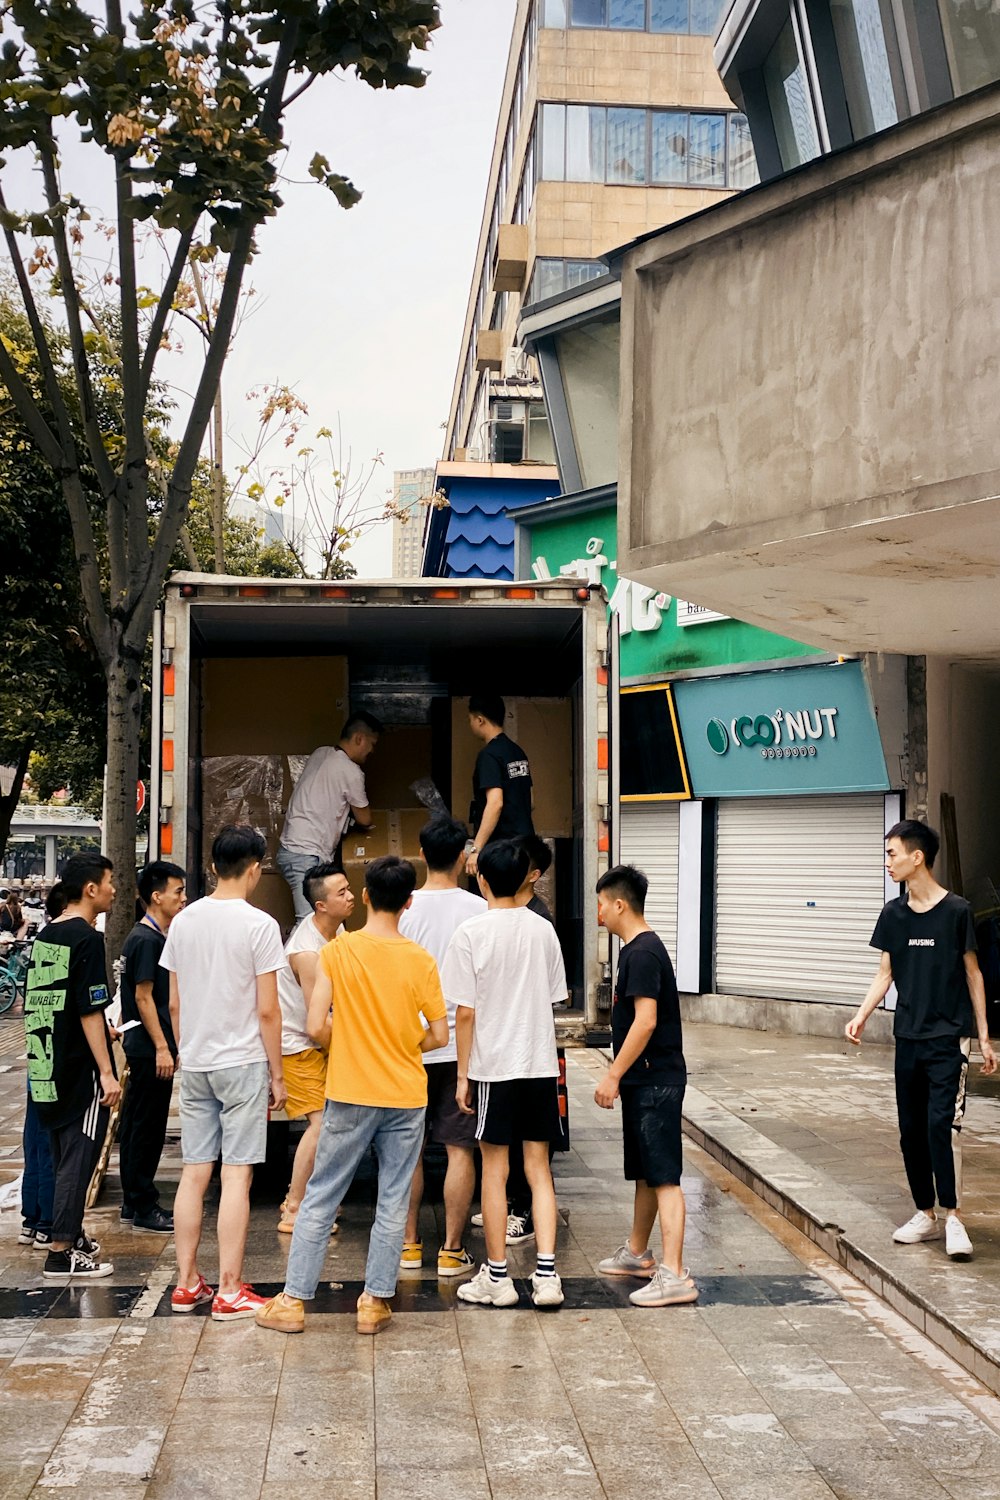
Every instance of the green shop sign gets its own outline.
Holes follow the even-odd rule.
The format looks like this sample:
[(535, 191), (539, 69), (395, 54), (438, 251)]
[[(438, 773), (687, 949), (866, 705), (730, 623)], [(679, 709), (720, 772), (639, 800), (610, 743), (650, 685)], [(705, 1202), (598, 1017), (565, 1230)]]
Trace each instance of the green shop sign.
[(889, 791), (889, 781), (868, 683), (860, 662), (680, 681), (673, 686), (693, 791), (696, 796), (737, 796), (839, 792)]
[(609, 595), (609, 613), (617, 617), (621, 647), (621, 672), (624, 679), (650, 678), (665, 673), (725, 665), (813, 655), (814, 649), (653, 590), (617, 574), (617, 512), (614, 504), (576, 514), (530, 523), (532, 573), (538, 580), (559, 576), (580, 576), (604, 587)]

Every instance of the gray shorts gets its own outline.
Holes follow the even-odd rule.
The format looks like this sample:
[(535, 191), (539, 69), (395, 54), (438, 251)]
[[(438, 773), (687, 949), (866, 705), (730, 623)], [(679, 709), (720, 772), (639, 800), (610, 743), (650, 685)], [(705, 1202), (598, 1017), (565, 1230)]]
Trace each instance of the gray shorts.
[(269, 1092), (269, 1071), (266, 1061), (208, 1071), (181, 1070), (180, 1111), (182, 1158), (186, 1165), (215, 1162), (221, 1150), (223, 1165), (251, 1165), (265, 1161)]

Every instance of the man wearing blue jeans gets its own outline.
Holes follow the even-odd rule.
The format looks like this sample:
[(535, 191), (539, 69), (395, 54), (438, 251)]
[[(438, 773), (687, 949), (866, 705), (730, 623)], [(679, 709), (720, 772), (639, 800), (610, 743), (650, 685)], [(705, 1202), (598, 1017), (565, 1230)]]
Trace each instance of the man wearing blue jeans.
[(327, 1095), (315, 1165), (294, 1228), (284, 1291), (257, 1310), (256, 1321), (262, 1327), (290, 1333), (304, 1330), (304, 1302), (315, 1297), (336, 1213), (368, 1148), (374, 1144), (379, 1164), (378, 1199), (370, 1238), (364, 1290), (357, 1305), (357, 1332), (372, 1335), (386, 1327), (392, 1314), (386, 1300), (395, 1294), (411, 1183), (423, 1139), (428, 1085), (421, 1055), (448, 1043), (447, 1013), (436, 964), (431, 954), (399, 934), (399, 918), (410, 902), (416, 880), (414, 866), (394, 855), (373, 860), (365, 872), (366, 927), (343, 935), (322, 948), (306, 1023), (311, 1039), (329, 1051)]

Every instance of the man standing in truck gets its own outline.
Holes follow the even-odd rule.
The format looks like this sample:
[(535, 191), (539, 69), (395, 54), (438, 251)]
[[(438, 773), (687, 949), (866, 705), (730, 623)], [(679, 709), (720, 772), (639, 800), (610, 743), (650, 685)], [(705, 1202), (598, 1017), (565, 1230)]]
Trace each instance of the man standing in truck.
[(314, 865), (334, 860), (340, 864), (339, 846), (350, 815), (363, 829), (372, 825), (363, 767), (377, 743), (383, 728), (379, 720), (365, 710), (350, 714), (336, 746), (321, 746), (309, 756), (291, 796), (275, 861), (292, 891), (296, 922), (312, 915), (312, 908), (303, 891), (303, 878)]
[(507, 736), (502, 727), (507, 716), (504, 699), (496, 694), (472, 695), (469, 701), (469, 722), (472, 733), (483, 745), (476, 759), (473, 777), (473, 800), (470, 817), (474, 828), (474, 845), (467, 860), (467, 872), (472, 876), (478, 874), (478, 858), (484, 848), (493, 841), (518, 838), (535, 833), (532, 817), (533, 795), (529, 761), (523, 749)]

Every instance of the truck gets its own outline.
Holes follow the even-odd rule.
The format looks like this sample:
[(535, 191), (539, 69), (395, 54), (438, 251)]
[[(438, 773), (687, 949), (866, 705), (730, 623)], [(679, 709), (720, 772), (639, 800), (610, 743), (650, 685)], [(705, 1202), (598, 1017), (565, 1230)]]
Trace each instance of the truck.
[(269, 852), (254, 900), (289, 930), (294, 919), (289, 889), (273, 864), (288, 798), (307, 756), (320, 745), (336, 744), (349, 711), (368, 708), (386, 727), (365, 769), (373, 828), (344, 835), (344, 867), (358, 893), (366, 862), (380, 854), (398, 852), (420, 867), (418, 833), (432, 807), (468, 822), (477, 742), (469, 730), (466, 703), (473, 692), (500, 693), (508, 706), (507, 732), (527, 751), (534, 783), (536, 832), (548, 841), (554, 856), (547, 892), (566, 962), (570, 999), (556, 1021), (563, 1040), (601, 1034), (610, 1016), (609, 937), (597, 922), (595, 882), (608, 862), (614, 789), (610, 781), (608, 623), (604, 591), (586, 580), (561, 578), (529, 583), (444, 579), (342, 580), (244, 578), (181, 572), (170, 576), (154, 627), (149, 856), (170, 859), (186, 869), (190, 899), (207, 893), (212, 839), (225, 823), (250, 823), (264, 834)]

